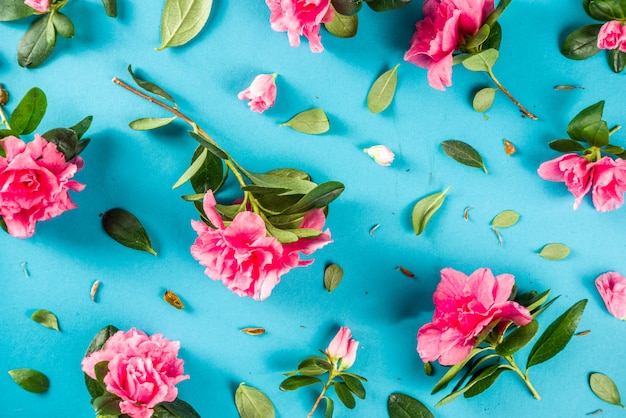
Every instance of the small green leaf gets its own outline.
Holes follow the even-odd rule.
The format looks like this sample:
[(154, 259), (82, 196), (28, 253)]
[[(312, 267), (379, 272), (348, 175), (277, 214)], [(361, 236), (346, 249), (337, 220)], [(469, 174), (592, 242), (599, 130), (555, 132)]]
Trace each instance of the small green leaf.
[(115, 208), (107, 211), (102, 218), (102, 223), (105, 230), (109, 236), (124, 246), (135, 249), (148, 252), (156, 256), (156, 252), (152, 247), (151, 241), (147, 233), (142, 225), (139, 221), (132, 213), (120, 208)]
[(93, 118), (93, 116), (87, 116), (75, 125), (70, 128), (72, 130), (76, 133), (77, 138), (80, 140), (84, 135), (87, 131), (91, 125)]
[(613, 154), (617, 156), (618, 156), (623, 153), (625, 151), (623, 147), (611, 145), (609, 144), (603, 148), (603, 151), (607, 153)]
[[(490, 25), (490, 32), (488, 37), (482, 45), (482, 50), (492, 49), (499, 50), (501, 42), (502, 34), (502, 30), (500, 24), (496, 22)], [(500, 4), (504, 3), (500, 0)]]
[(302, 387), (307, 386), (318, 383), (322, 383), (323, 384), (322, 380), (315, 377), (309, 376), (302, 376), (298, 375), (296, 376), (292, 376), (287, 378), (280, 384), (279, 389), (285, 391), (289, 391), (296, 390)]
[(397, 82), (397, 70), (400, 64), (397, 64), (396, 66), (382, 74), (373, 84), (367, 96), (367, 101), (368, 109), (373, 113), (379, 113), (385, 110), (391, 103), (395, 94)]
[(188, 403), (178, 398), (177, 398), (172, 402), (162, 402), (158, 405), (163, 408), (177, 418), (201, 418), (197, 411)]
[(103, 4), (106, 14), (110, 17), (117, 17), (117, 1), (115, 0), (102, 0)]
[(49, 45), (46, 35), (50, 13), (34, 20), (28, 30), (18, 43), (18, 52), (17, 57), (18, 63), (21, 67), (32, 68), (38, 67), (44, 62), (54, 49), (54, 45)]
[(328, 361), (319, 357), (311, 357), (304, 360), (299, 363), (297, 372), (298, 372), (305, 376), (318, 376), (328, 372), (332, 367)]
[(95, 413), (99, 416), (117, 416), (121, 415), (121, 412), (119, 404), (122, 400), (117, 396), (108, 393), (93, 399), (92, 403)]
[(69, 18), (64, 14), (58, 11), (53, 15), (53, 23), (57, 33), (65, 38), (73, 38), (75, 30), (73, 24)]
[(474, 348), (467, 357), (460, 362), (452, 366), (438, 382), (436, 383), (431, 392), (431, 394), (434, 394), (445, 388), (448, 384), (463, 368), (467, 363), (478, 355), (489, 349), (487, 348)]
[(41, 309), (36, 311), (31, 315), (31, 319), (36, 322), (45, 327), (58, 331), (60, 330), (57, 317), (53, 313), (45, 309)]
[(398, 9), (404, 7), (409, 4), (412, 0), (369, 0), (365, 3), (373, 10), (379, 12), (388, 11)]
[(553, 261), (561, 260), (567, 257), (570, 253), (570, 248), (564, 244), (556, 243), (552, 243), (546, 245), (542, 248), (538, 254), (545, 259)]
[(626, 17), (626, 4), (621, 0), (596, 0), (588, 3), (589, 14), (593, 19), (604, 21), (617, 20), (624, 21)]
[(476, 54), (471, 55), (462, 61), (462, 65), (467, 69), (474, 72), (481, 71), (490, 72), (493, 66), (497, 60), (499, 55), (498, 50), (491, 48), (482, 51)]
[(333, 417), (334, 407), (334, 403), (331, 398), (327, 397), (324, 397), (326, 401), (325, 418), (331, 418)]
[(42, 373), (38, 371), (26, 368), (9, 370), (8, 372), (11, 378), (22, 388), (27, 391), (35, 393), (45, 393), (49, 388), (49, 379)]
[(561, 53), (567, 58), (575, 60), (584, 60), (598, 53), (600, 50), (597, 45), (597, 40), (599, 31), (602, 26), (601, 24), (595, 24), (582, 27), (574, 31), (567, 36), (561, 46)]
[(350, 38), (354, 37), (357, 33), (358, 27), (358, 18), (357, 14), (348, 15), (344, 15), (336, 11), (335, 11), (334, 15), (333, 20), (327, 23), (324, 23), (324, 27), (333, 35), (340, 38)]
[(179, 178), (172, 187), (173, 190), (181, 186), (199, 172), (204, 165), (208, 154), (208, 150), (204, 149), (200, 154), (197, 159), (195, 159), (185, 172)]
[(445, 200), (445, 197), (450, 188), (449, 186), (442, 192), (435, 193), (423, 198), (416, 203), (412, 211), (412, 223), (415, 234), (419, 235), (422, 233), (432, 217), (440, 208)]
[(223, 160), (228, 160), (229, 158), (228, 154), (223, 150), (213, 143), (209, 141), (203, 136), (193, 131), (188, 131), (188, 134), (201, 145), (214, 155)]
[(23, 0), (0, 0), (0, 21), (11, 21), (21, 19), (30, 16), (34, 15), (34, 9), (26, 5)]
[(434, 416), (424, 404), (418, 400), (410, 396), (397, 392), (391, 394), (388, 399), (387, 407), (389, 418), (434, 418)]
[(324, 286), (329, 293), (338, 287), (341, 282), (343, 278), (343, 269), (339, 265), (335, 264), (331, 264), (327, 266), (324, 272)]
[[(224, 165), (222, 160), (213, 154), (208, 153), (202, 166), (190, 179), (190, 182), (194, 191), (202, 196), (209, 190), (212, 190), (215, 194), (223, 185), (227, 177), (228, 172), (224, 170)], [(191, 164), (199, 157), (205, 149), (203, 146), (199, 145), (193, 154)]]
[(473, 107), (476, 112), (485, 112), (490, 109), (493, 104), (495, 98), (496, 88), (483, 88), (477, 92), (473, 99)]
[(594, 394), (607, 403), (624, 407), (624, 406), (621, 402), (621, 398), (617, 387), (611, 378), (601, 373), (591, 373), (589, 377), (589, 385)]
[(536, 320), (532, 320), (531, 322), (524, 326), (519, 327), (509, 334), (496, 348), (496, 352), (502, 356), (511, 356), (531, 341), (538, 331), (538, 323)]
[(275, 410), (274, 406), (268, 397), (261, 391), (257, 389), (241, 383), (238, 387), (235, 394), (235, 402), (240, 418), (275, 418)]
[(582, 129), (581, 134), (584, 140), (593, 146), (601, 147), (607, 145), (609, 142), (609, 130), (606, 121), (602, 120), (590, 124), (586, 126)]
[(568, 153), (573, 152), (582, 151), (586, 148), (579, 142), (571, 139), (560, 139), (552, 141), (548, 144), (551, 149), (561, 152)]
[(361, 10), (362, 6), (363, 0), (332, 0), (332, 5), (335, 11), (345, 16), (353, 15), (357, 13)]
[(53, 23), (53, 15), (51, 14), (49, 19), (45, 30), (46, 30), (45, 37), (46, 35), (46, 42), (47, 42), (49, 46), (54, 47), (56, 43), (56, 38), (57, 34), (56, 29)]
[(473, 378), (469, 381), (463, 394), (465, 398), (470, 398), (478, 395), (482, 393), (492, 386), (503, 371), (509, 370), (500, 365), (495, 367), (490, 366), (476, 373)]
[(67, 162), (75, 157), (77, 153), (78, 139), (75, 131), (65, 128), (56, 128), (45, 132), (42, 136), (49, 142), (55, 144), (57, 148), (64, 156)]
[(470, 51), (475, 50), (481, 46), (488, 38), (490, 33), (491, 27), (487, 24), (483, 24), (480, 28), (477, 33), (466, 40), (462, 46), (464, 50)]
[(327, 132), (330, 127), (329, 121), (323, 109), (319, 108), (313, 108), (299, 113), (285, 123), (280, 124), (280, 126), (287, 126), (299, 132), (307, 134), (321, 134)]
[(160, 97), (175, 103), (175, 101), (172, 96), (156, 84), (152, 82), (146, 81), (136, 76), (133, 71), (131, 65), (128, 66), (128, 71), (133, 79), (137, 84), (139, 86), (145, 90)]
[(159, 128), (167, 125), (174, 121), (178, 117), (174, 116), (170, 118), (143, 118), (135, 120), (129, 123), (129, 127), (134, 130), (150, 130)]
[(527, 361), (526, 369), (549, 360), (565, 348), (575, 332), (588, 300), (584, 299), (575, 304), (548, 326), (548, 327), (539, 338), (532, 348)]
[(427, 376), (432, 376), (434, 372), (434, 370), (431, 362), (425, 362), (423, 366), (424, 372)]
[(161, 25), (161, 46), (156, 50), (162, 50), (168, 47), (172, 47), (184, 45), (196, 36), (202, 29), (208, 20), (212, 7), (213, 0), (166, 0), (162, 14)]
[(588, 126), (602, 121), (602, 117), (604, 104), (604, 100), (602, 100), (580, 111), (570, 122), (567, 127), (567, 134), (573, 139), (580, 141), (587, 142), (588, 139), (584, 131)]
[(333, 387), (334, 385), (335, 392), (340, 401), (349, 409), (353, 409), (356, 405), (356, 402), (352, 393), (348, 388), (346, 384), (342, 382), (334, 382)]
[(18, 134), (30, 134), (36, 129), (46, 113), (47, 105), (47, 99), (45, 93), (40, 89), (36, 87), (32, 87), (21, 100), (11, 115), (10, 120), (11, 130)]
[(348, 389), (356, 396), (361, 399), (365, 399), (366, 393), (364, 386), (360, 380), (350, 375), (342, 374), (341, 377), (345, 383)]
[(501, 228), (506, 228), (510, 227), (514, 225), (519, 221), (520, 215), (516, 211), (510, 210), (506, 210), (501, 212), (492, 220), (491, 225), (492, 227)]
[(316, 186), (291, 207), (282, 212), (283, 215), (308, 212), (309, 210), (317, 208), (323, 208), (327, 206), (339, 196), (344, 191), (345, 187), (343, 183), (336, 181), (328, 181)]
[(616, 49), (610, 50), (608, 54), (608, 62), (609, 66), (613, 72), (618, 73), (622, 72), (626, 66), (626, 54), (617, 48)]
[(473, 147), (466, 143), (456, 140), (448, 140), (442, 142), (441, 145), (445, 154), (456, 161), (467, 166), (477, 168), (482, 168), (485, 173), (488, 173), (481, 156)]

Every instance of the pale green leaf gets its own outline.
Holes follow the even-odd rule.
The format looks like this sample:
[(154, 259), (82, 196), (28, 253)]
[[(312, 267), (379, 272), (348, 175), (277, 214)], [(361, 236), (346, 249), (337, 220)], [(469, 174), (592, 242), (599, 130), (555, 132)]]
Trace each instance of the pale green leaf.
[(275, 418), (275, 409), (269, 398), (261, 391), (255, 388), (245, 385), (245, 383), (241, 383), (238, 387), (235, 394), (235, 402), (240, 418)]
[(134, 130), (150, 130), (159, 128), (165, 126), (169, 124), (177, 118), (174, 116), (170, 118), (141, 118), (130, 122), (129, 127)]
[(473, 99), (473, 107), (476, 112), (486, 112), (493, 104), (495, 98), (496, 88), (483, 88), (477, 92)]
[(181, 176), (172, 187), (173, 190), (179, 187), (189, 180), (202, 168), (207, 157), (208, 152), (206, 148), (204, 148), (198, 158), (192, 162), (190, 166)]
[(195, 37), (202, 30), (208, 19), (211, 11), (213, 0), (166, 0), (162, 15), (161, 24), (161, 46), (156, 50), (162, 50), (167, 47), (173, 47), (183, 45)]
[(41, 309), (36, 311), (31, 315), (31, 319), (36, 322), (45, 327), (58, 331), (60, 330), (57, 317), (53, 313), (45, 309)]
[(397, 70), (400, 64), (397, 64), (396, 66), (382, 74), (373, 84), (367, 96), (367, 101), (368, 109), (373, 113), (379, 113), (385, 110), (391, 103), (395, 94), (397, 82)]
[(462, 61), (462, 65), (467, 69), (471, 71), (479, 71), (490, 72), (493, 66), (497, 60), (499, 55), (498, 50), (491, 48), (482, 51), (476, 54), (473, 54), (466, 58)]
[(334, 15), (333, 20), (327, 23), (324, 23), (325, 28), (333, 35), (340, 38), (350, 38), (355, 36), (357, 32), (358, 28), (358, 16), (359, 15), (355, 14), (348, 16), (341, 14), (335, 11)]
[(540, 250), (539, 255), (545, 259), (554, 261), (563, 259), (567, 257), (570, 253), (570, 248), (564, 244), (556, 243), (551, 243), (546, 245)]
[(514, 225), (519, 221), (520, 215), (516, 211), (510, 210), (505, 210), (496, 215), (492, 221), (491, 224), (492, 227), (501, 228), (506, 228), (510, 227)]
[(617, 387), (611, 378), (601, 373), (591, 373), (589, 379), (589, 384), (592, 391), (602, 400), (611, 404), (625, 407), (621, 402), (621, 398)]
[(449, 191), (450, 187), (448, 187), (442, 192), (435, 193), (421, 199), (415, 205), (412, 212), (412, 222), (414, 231), (416, 235), (420, 235), (424, 230), (426, 226), (434, 214), (439, 210), (443, 203), (447, 192)]
[(325, 268), (324, 275), (324, 286), (329, 293), (338, 287), (341, 282), (343, 278), (344, 271), (338, 264), (332, 264)]
[(285, 123), (280, 124), (280, 126), (287, 126), (299, 132), (307, 134), (321, 134), (326, 132), (329, 130), (330, 126), (328, 118), (323, 109), (319, 108), (313, 108), (299, 113)]

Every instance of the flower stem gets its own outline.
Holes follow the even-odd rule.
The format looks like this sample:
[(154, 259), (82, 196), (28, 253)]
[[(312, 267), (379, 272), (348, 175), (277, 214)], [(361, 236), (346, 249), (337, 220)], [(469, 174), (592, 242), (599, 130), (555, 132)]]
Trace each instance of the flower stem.
[(538, 117), (531, 112), (527, 109), (499, 82), (491, 70), (487, 72), (498, 88), (517, 106), (524, 115), (534, 120), (538, 120)]
[(609, 136), (621, 129), (623, 127), (620, 125), (616, 125), (616, 126), (612, 128), (609, 132)]
[(333, 382), (334, 377), (336, 376), (334, 367), (329, 373), (329, 377), (327, 382), (324, 386), (320, 394), (316, 400), (312, 408), (309, 413), (308, 412), (307, 418), (311, 418), (316, 409), (321, 401), (325, 396), (324, 396), (326, 392), (330, 387)]
[(514, 360), (513, 356), (502, 357), (510, 364), (512, 370), (516, 372), (524, 382), (531, 393), (535, 399), (540, 400), (541, 397), (535, 388), (532, 384), (529, 378), (528, 373), (524, 374)]
[[(8, 130), (11, 130), (8, 119), (5, 114), (4, 112), (3, 105), (5, 103), (0, 103), (0, 125), (4, 125)], [(2, 93), (7, 94), (7, 96), (4, 96), (4, 99), (8, 98), (8, 94), (4, 89), (3, 85), (1, 83), (0, 85), (0, 94)]]

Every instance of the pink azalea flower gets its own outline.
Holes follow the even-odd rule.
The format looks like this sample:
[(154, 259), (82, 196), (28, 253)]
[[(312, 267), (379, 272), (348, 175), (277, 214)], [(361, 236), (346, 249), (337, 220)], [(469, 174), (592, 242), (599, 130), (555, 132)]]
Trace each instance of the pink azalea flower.
[(334, 11), (329, 0), (265, 0), (271, 12), (270, 21), (272, 29), (279, 32), (287, 32), (289, 40), (291, 46), (296, 47), (300, 45), (300, 36), (305, 36), (309, 41), (309, 45), (312, 52), (318, 53), (323, 51), (323, 47), (320, 42), (321, 38), (319, 32), (321, 24), (331, 22), (334, 16)]
[(502, 274), (494, 277), (490, 269), (484, 268), (478, 269), (469, 276), (450, 268), (446, 268), (441, 271), (441, 278), (433, 297), (435, 308), (432, 322), (421, 327), (418, 332), (417, 341), (417, 351), (424, 362), (438, 360), (443, 365), (453, 365), (459, 363), (469, 354), (476, 343), (476, 337), (491, 324), (497, 321), (503, 322), (510, 321), (522, 327), (532, 320), (530, 313), (526, 308), (515, 302), (509, 300), (514, 284), (514, 277), (509, 274)]
[(119, 331), (109, 338), (102, 350), (91, 353), (82, 360), (81, 367), (84, 372), (92, 378), (96, 378), (94, 369), (96, 364), (103, 361), (108, 361), (108, 371), (104, 379), (107, 392), (121, 397), (120, 408), (122, 413), (127, 414), (133, 418), (148, 418), (152, 416), (154, 407), (161, 402), (173, 402), (179, 393), (175, 385), (184, 380), (189, 379), (189, 375), (183, 375), (184, 360), (177, 358), (181, 343), (163, 338), (161, 334), (156, 334), (149, 337), (143, 332), (133, 328), (127, 332)]
[(339, 362), (339, 370), (346, 370), (354, 364), (356, 357), (359, 342), (352, 339), (352, 335), (350, 329), (344, 326), (342, 326), (325, 351), (334, 363)]
[(423, 5), (424, 19), (416, 23), (416, 30), (410, 42), (410, 48), (405, 54), (404, 59), (420, 67), (428, 69), (428, 77), (429, 85), (435, 89), (442, 90), (451, 85), (453, 53), (459, 49), (466, 39), (476, 34), (494, 8), (494, 0), (426, 0)]
[(0, 215), (6, 224), (10, 235), (20, 238), (26, 238), (32, 236), (35, 232), (35, 226), (37, 222), (47, 220), (60, 215), (66, 211), (78, 207), (70, 200), (69, 190), (78, 191), (83, 190), (85, 186), (71, 179), (78, 170), (82, 169), (84, 162), (80, 157), (76, 157), (69, 162), (65, 161), (64, 155), (57, 149), (56, 145), (47, 141), (39, 135), (35, 135), (34, 140), (26, 144), (19, 138), (12, 136), (4, 138), (0, 142), (6, 152), (6, 157), (0, 157)]
[(606, 272), (595, 279), (595, 284), (605, 304), (607, 309), (612, 315), (621, 320), (626, 320), (626, 278), (617, 272)]
[(592, 188), (592, 199), (594, 206), (598, 211), (603, 212), (614, 210), (620, 207), (624, 202), (624, 193), (626, 190), (626, 162), (620, 158), (614, 160), (606, 155), (596, 162), (591, 164), (592, 168), (591, 176), (593, 185)]
[(24, 0), (24, 4), (30, 7), (36, 11), (40, 13), (45, 13), (48, 9), (50, 4), (50, 0)]
[(610, 50), (618, 48), (623, 52), (626, 52), (626, 28), (622, 22), (618, 21), (607, 21), (601, 28), (598, 34), (597, 43), (598, 48)]
[(539, 176), (545, 180), (556, 182), (564, 182), (571, 193), (575, 196), (574, 209), (578, 209), (585, 194), (590, 190), (592, 185), (591, 174), (593, 164), (588, 161), (587, 159), (576, 154), (564, 154), (558, 158), (542, 163), (538, 170)]
[(382, 166), (389, 166), (393, 161), (395, 157), (394, 153), (389, 148), (384, 145), (378, 145), (363, 149), (363, 151), (373, 158), (376, 163)]
[(253, 112), (262, 113), (269, 108), (274, 105), (277, 91), (275, 80), (276, 74), (261, 74), (256, 76), (250, 86), (238, 94), (238, 99), (243, 100), (249, 100), (248, 105)]

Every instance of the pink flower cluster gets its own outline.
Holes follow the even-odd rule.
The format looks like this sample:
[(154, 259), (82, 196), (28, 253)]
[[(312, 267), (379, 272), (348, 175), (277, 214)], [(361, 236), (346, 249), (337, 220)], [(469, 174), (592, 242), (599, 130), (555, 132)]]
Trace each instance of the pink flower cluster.
[(39, 135), (35, 135), (34, 140), (26, 144), (19, 138), (12, 136), (2, 139), (0, 143), (4, 149), (6, 157), (0, 157), (0, 215), (5, 223), (9, 234), (16, 237), (25, 238), (32, 236), (35, 232), (36, 222), (50, 219), (59, 215), (66, 211), (77, 207), (70, 199), (68, 190), (81, 191), (85, 186), (71, 179), (78, 170), (82, 169), (84, 163), (81, 157), (76, 157), (67, 163), (63, 154), (57, 149), (56, 145), (47, 141)]
[(617, 272), (608, 272), (601, 275), (595, 280), (595, 284), (605, 304), (607, 309), (612, 315), (621, 320), (626, 320), (626, 278)]
[(354, 363), (356, 358), (359, 342), (352, 339), (352, 335), (350, 329), (344, 326), (342, 326), (325, 351), (335, 365), (339, 362), (338, 370), (345, 370), (351, 367)]
[(256, 76), (250, 86), (238, 94), (238, 100), (249, 100), (248, 105), (253, 112), (262, 113), (269, 108), (274, 105), (277, 93), (275, 81), (276, 74), (261, 74)]
[(519, 326), (527, 325), (532, 319), (528, 310), (517, 303), (509, 300), (514, 284), (514, 277), (509, 274), (502, 274), (494, 277), (490, 269), (484, 268), (478, 269), (469, 276), (450, 268), (446, 268), (441, 271), (441, 278), (433, 297), (435, 308), (432, 322), (421, 327), (418, 332), (417, 341), (417, 351), (424, 362), (439, 360), (441, 365), (454, 365), (466, 358), (476, 344), (476, 337), (491, 324), (497, 321), (501, 324), (509, 321)]
[(171, 341), (158, 334), (148, 336), (143, 332), (134, 328), (127, 332), (119, 331), (108, 339), (103, 349), (90, 354), (82, 360), (81, 369), (91, 378), (96, 379), (94, 368), (99, 363), (104, 361), (108, 362), (108, 372), (104, 378), (107, 392), (118, 396), (122, 399), (119, 405), (122, 413), (127, 414), (133, 418), (148, 418), (152, 416), (154, 407), (162, 402), (172, 402), (177, 398), (178, 390), (175, 385), (184, 380), (189, 379), (189, 375), (183, 375), (184, 360), (177, 358), (180, 347), (179, 341)]
[(40, 13), (45, 13), (48, 9), (50, 4), (50, 0), (24, 0), (24, 4), (30, 7), (36, 11)]
[[(203, 209), (208, 219), (215, 228), (210, 227), (202, 222), (192, 220), (192, 226), (199, 236), (191, 247), (191, 254), (202, 265), (206, 267), (205, 274), (214, 280), (221, 280), (225, 286), (238, 295), (252, 297), (257, 300), (263, 300), (269, 296), (281, 277), (293, 268), (311, 264), (314, 260), (301, 260), (299, 253), (309, 255), (332, 241), (330, 231), (326, 230), (314, 238), (301, 238), (292, 243), (282, 244), (274, 237), (268, 235), (265, 223), (259, 215), (250, 211), (244, 211), (237, 214), (227, 227), (215, 208), (216, 201), (211, 189), (204, 196)], [(300, 227), (322, 231), (326, 219), (322, 209), (315, 209), (306, 213)]]
[(459, 49), (466, 39), (476, 34), (494, 9), (494, 0), (424, 0), (423, 9), (424, 19), (416, 23), (416, 30), (410, 42), (410, 48), (405, 54), (404, 59), (420, 67), (428, 69), (428, 81), (430, 86), (439, 90), (445, 90), (445, 87), (452, 85), (452, 71), (453, 53)]
[(597, 43), (598, 48), (603, 49), (612, 50), (618, 48), (621, 52), (626, 52), (626, 26), (621, 21), (607, 21), (601, 28), (598, 34)]
[(605, 156), (595, 162), (590, 162), (585, 158), (573, 153), (568, 153), (549, 161), (542, 163), (538, 170), (539, 176), (546, 180), (565, 183), (568, 189), (575, 197), (574, 209), (578, 208), (584, 196), (591, 190), (593, 204), (597, 211), (604, 212), (618, 209), (624, 202), (624, 193), (626, 189), (626, 161), (620, 158), (615, 159)]
[(271, 28), (276, 31), (281, 32), (287, 32), (289, 40), (291, 46), (296, 47), (300, 45), (300, 36), (304, 36), (309, 40), (309, 44), (311, 51), (317, 53), (322, 52), (324, 48), (321, 43), (320, 28), (322, 23), (327, 23), (333, 20), (334, 14), (334, 10), (331, 6), (331, 0), (265, 0), (271, 12), (270, 18)]

